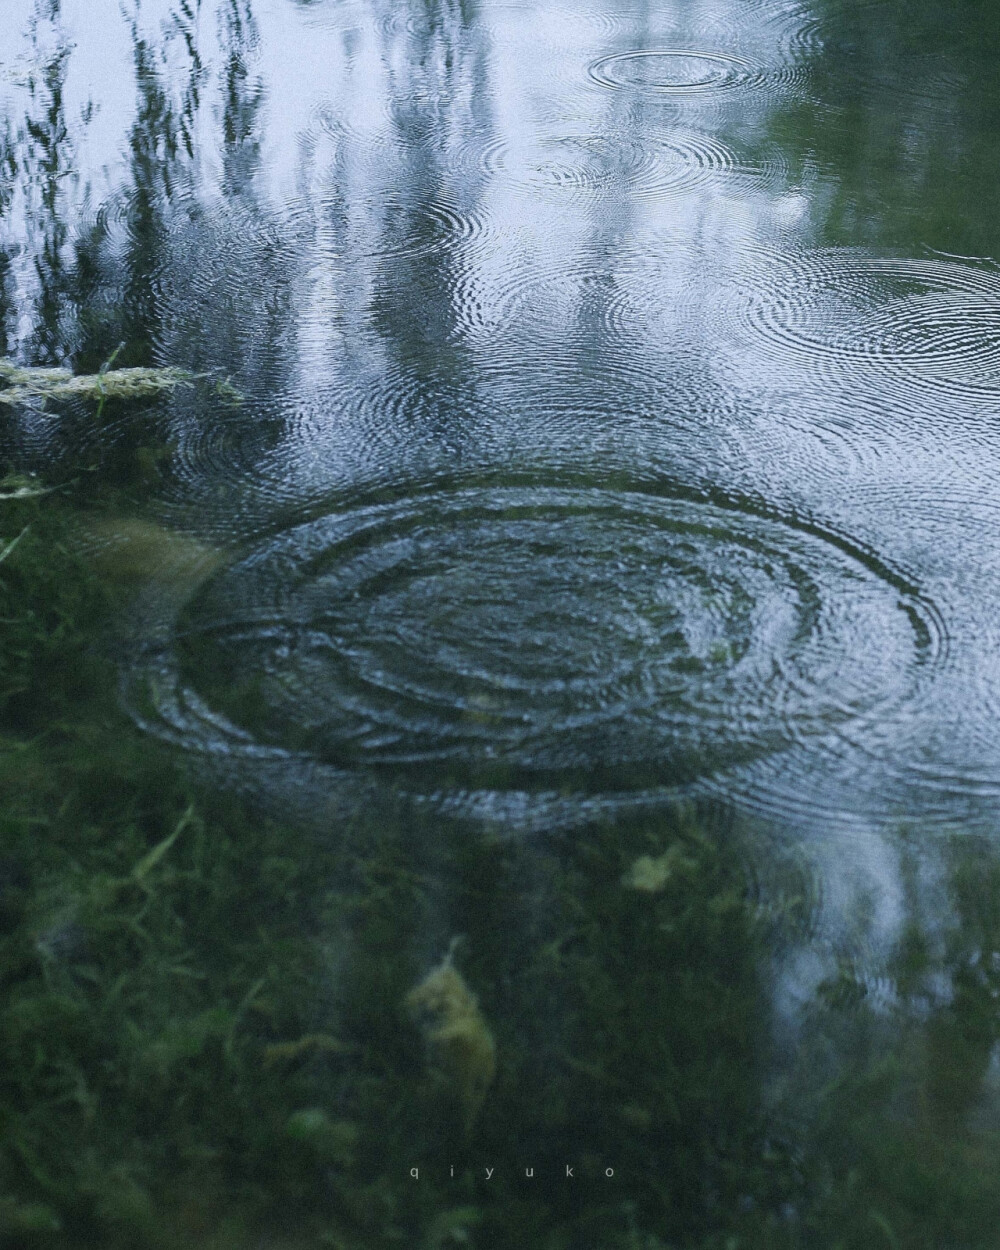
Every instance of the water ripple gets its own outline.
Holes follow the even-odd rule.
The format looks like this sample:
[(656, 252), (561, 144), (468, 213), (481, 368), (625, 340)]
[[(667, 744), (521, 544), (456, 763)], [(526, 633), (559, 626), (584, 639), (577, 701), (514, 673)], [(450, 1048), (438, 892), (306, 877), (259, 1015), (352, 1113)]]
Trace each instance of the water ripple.
[(738, 283), (726, 311), (763, 352), (844, 378), (855, 376), (859, 384), (871, 383), (874, 374), (903, 399), (912, 390), (933, 388), (970, 399), (1000, 398), (1000, 273), (994, 268), (921, 258), (877, 256), (847, 249), (783, 255), (760, 255)]
[(617, 192), (638, 199), (680, 194), (711, 184), (725, 191), (725, 178), (750, 178), (756, 187), (783, 181), (785, 170), (772, 154), (762, 162), (745, 162), (715, 134), (689, 129), (673, 128), (658, 136), (632, 133), (544, 136), (517, 146), (501, 139), (480, 147), (468, 148), (458, 157), (462, 167), (479, 173), (520, 194), (536, 197), (542, 195), (568, 199), (590, 198)]
[(369, 256), (389, 263), (405, 257), (427, 257), (470, 249), (481, 249), (498, 241), (500, 234), (498, 224), (476, 206), (466, 206), (441, 199), (417, 202), (402, 196), (388, 194), (377, 197), (352, 199), (351, 205), (331, 204), (321, 210), (321, 224), (316, 237), (325, 258)]
[(380, 779), (426, 800), (513, 815), (569, 794), (596, 803), (648, 802), (658, 793), (809, 740), (899, 699), (936, 648), (935, 622), (914, 590), (849, 542), (803, 522), (667, 493), (654, 496), (611, 490), (512, 487), (444, 492), (325, 517), (277, 536), (211, 582), (184, 612), (173, 649), (145, 659), (146, 720), (191, 748), (313, 761), (342, 775)]
[(538, 350), (543, 342), (563, 354), (574, 343), (590, 348), (623, 349), (633, 367), (637, 349), (658, 352), (669, 342), (689, 342), (703, 318), (707, 291), (698, 282), (700, 252), (681, 237), (659, 235), (652, 241), (620, 237), (600, 247), (582, 249), (570, 258), (552, 258), (525, 253), (518, 264), (505, 263), (502, 271), (471, 274), (456, 303), (456, 332), (489, 346), (490, 356), (481, 363), (487, 369), (511, 352), (515, 360), (526, 350)]
[(627, 91), (651, 98), (702, 97), (744, 91), (771, 93), (799, 85), (803, 79), (803, 67), (793, 60), (785, 59), (775, 65), (769, 65), (729, 52), (674, 48), (640, 48), (605, 56), (592, 63), (589, 69), (589, 77), (600, 86), (617, 91)]
[(640, 49), (604, 56), (590, 67), (591, 77), (600, 85), (614, 89), (627, 88), (646, 93), (695, 93), (718, 90), (747, 82), (755, 72), (752, 64), (734, 55), (679, 49)]
[(764, 24), (764, 28), (775, 35), (778, 46), (789, 61), (812, 61), (824, 51), (829, 20), (818, 13), (815, 8), (801, 0), (765, 0), (753, 5), (753, 19), (756, 25)]

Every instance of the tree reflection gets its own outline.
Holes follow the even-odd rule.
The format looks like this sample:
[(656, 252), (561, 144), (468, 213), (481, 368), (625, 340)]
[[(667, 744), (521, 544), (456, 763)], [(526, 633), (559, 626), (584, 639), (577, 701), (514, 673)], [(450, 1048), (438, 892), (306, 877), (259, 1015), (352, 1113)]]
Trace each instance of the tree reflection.
[[(9, 826), (26, 860), (53, 828), (86, 866), (46, 867), (46, 891), (84, 900), (68, 922), (43, 893), (0, 969), (17, 984), (17, 1010), (6, 1020), (17, 1194), (101, 1224), (112, 1201), (94, 1178), (114, 1176), (144, 1237), (181, 1186), (196, 1192), (178, 1225), (212, 1186), (272, 1216), (301, 1208), (340, 1245), (459, 1244), (482, 1224), (486, 1245), (580, 1245), (651, 1250), (664, 1246), (989, 1245), (1000, 1215), (995, 1186), (996, 1043), (1000, 1037), (1000, 864), (992, 847), (956, 837), (945, 849), (900, 837), (904, 919), (891, 951), (877, 950), (863, 919), (832, 953), (810, 925), (808, 889), (763, 915), (750, 867), (766, 852), (732, 812), (674, 812), (521, 841), (399, 810), (390, 802), (312, 840), (259, 815), (199, 815), (189, 835), (160, 852), (188, 806), (179, 781), (168, 813), (157, 788), (168, 765), (99, 704), (132, 753), (118, 770), (39, 755), (27, 815)], [(0, 216), (22, 213), (24, 239), (0, 250), (0, 350), (93, 372), (105, 364), (176, 364), (207, 375), (170, 405), (83, 420), (122, 496), (176, 473), (186, 519), (203, 505), (242, 520), (271, 485), (260, 463), (278, 445), (295, 507), (306, 507), (286, 462), (295, 452), (317, 469), (319, 508), (329, 510), (335, 453), (378, 456), (377, 439), (422, 437), (443, 460), (477, 441), (478, 361), (456, 317), (469, 251), (440, 243), (430, 205), (474, 222), (489, 176), (455, 168), (446, 135), (497, 138), (489, 91), (489, 44), (466, 5), (430, 0), (421, 9), (377, 8), (379, 64), (387, 67), (379, 133), (336, 130), (336, 156), (293, 207), (275, 210), (260, 185), (267, 93), (255, 59), (259, 34), (251, 0), (222, 3), (217, 80), (203, 46), (201, 0), (177, 0), (152, 34), (138, 4), (127, 13), (137, 97), (116, 187), (93, 215), (67, 202), (80, 130), (65, 103), (72, 50), (59, 34), (59, 0), (39, 0), (31, 30), (39, 64), (29, 83), (24, 121), (0, 142)], [(594, 383), (584, 366), (602, 363), (603, 293), (614, 292), (620, 242), (640, 214), (625, 196), (606, 212), (591, 197), (580, 234), (544, 240), (578, 280), (562, 319), (559, 364), (579, 388), (559, 398), (577, 440), (591, 413), (624, 408), (622, 374)], [(462, 967), (498, 1040), (499, 1070), (472, 1137), (445, 1071), (434, 1071), (399, 1006), (460, 933)], [(900, 220), (877, 212), (875, 168), (893, 142), (875, 117), (855, 166), (832, 131), (821, 142), (834, 173), (829, 234), (857, 213), (873, 238), (890, 236)], [(824, 964), (792, 1021), (771, 1030), (794, 950)], [(401, 375), (419, 384), (365, 427), (348, 387), (373, 407)], [(493, 395), (522, 403), (528, 338)], [(801, 158), (815, 134), (792, 109), (774, 123)], [(652, 103), (629, 112), (614, 98), (607, 130), (659, 123)], [(31, 594), (51, 594), (42, 548), (32, 566), (9, 562)], [(388, 455), (375, 469), (409, 489), (421, 463)], [(250, 417), (233, 423), (215, 384), (233, 378)], [(236, 539), (282, 519), (267, 497)], [(321, 369), (296, 348), (304, 324), (325, 355)], [(697, 231), (705, 203), (678, 201), (677, 220)], [(354, 420), (354, 446), (321, 441), (330, 428)], [(296, 249), (303, 216), (329, 250)], [(534, 1161), (553, 1170), (526, 1194), (522, 1170)], [(566, 1186), (564, 1168), (578, 1159), (588, 1199)], [(414, 1164), (441, 1171), (419, 1188), (407, 1182)], [(298, 443), (279, 441), (297, 420), (314, 426)], [(653, 390), (647, 427), (660, 415), (664, 392)], [(595, 261), (577, 275), (571, 262), (584, 247)], [(499, 1170), (492, 1187), (481, 1180), (480, 1159)], [(620, 1188), (599, 1190), (610, 1166)], [(880, 37), (903, 38), (902, 18)], [(649, 349), (637, 320), (635, 352)], [(542, 352), (531, 385), (544, 386)]]
[(63, 180), (77, 175), (65, 110), (65, 86), (70, 50), (60, 28), (61, 0), (39, 0), (29, 26), (35, 66), (28, 78), (28, 110), (17, 141), (18, 157), (9, 158), (11, 173), (20, 172), (24, 199), (23, 212), (37, 285), (34, 322), (25, 347), (30, 358), (41, 364), (55, 364), (67, 356), (67, 299), (69, 279), (66, 267), (66, 250), (69, 237)]
[(251, 187), (259, 168), (261, 132), (260, 110), (264, 101), (264, 86), (261, 78), (253, 76), (250, 62), (259, 34), (250, 1), (230, 0), (223, 16), (226, 56), (223, 80), (223, 193), (228, 196), (241, 195)]
[[(0, 213), (6, 240), (0, 256), (0, 310), (5, 354), (19, 350), (34, 364), (72, 360), (77, 372), (96, 373), (112, 359), (116, 367), (179, 365), (221, 381), (238, 376), (243, 391), (269, 392), (287, 361), (289, 261), (279, 225), (256, 194), (265, 86), (252, 67), (258, 33), (252, 5), (246, 0), (227, 0), (218, 12), (217, 78), (205, 67), (205, 17), (199, 0), (174, 0), (158, 22), (137, 2), (125, 14), (135, 85), (135, 107), (123, 120), (127, 155), (100, 204), (92, 203), (89, 183), (82, 197), (67, 194), (80, 181), (79, 150), (93, 113), (89, 106), (78, 119), (68, 116), (66, 82), (73, 64), (73, 46), (61, 32), (59, 3), (39, 4), (28, 29), (38, 67), (27, 81), (24, 122), (10, 124), (1, 150)], [(155, 422), (120, 424), (115, 441), (102, 440), (96, 454), (120, 484), (138, 471), (159, 477), (170, 460), (177, 433), (153, 432), (166, 416), (161, 403)], [(52, 428), (48, 456), (59, 442), (70, 456), (94, 456), (92, 421), (69, 419)], [(203, 394), (175, 396), (167, 426), (202, 421)], [(218, 183), (210, 174), (218, 161)]]
[(1000, 176), (1000, 159), (994, 139), (998, 115), (994, 68), (1000, 43), (1000, 18), (988, 0), (967, 0), (959, 11), (933, 0), (871, 5), (850, 0), (814, 0), (810, 15), (822, 37), (822, 52), (810, 62), (812, 98), (783, 110), (772, 129), (805, 185), (823, 179), (812, 210), (825, 243), (937, 249), (968, 256), (1000, 255), (1000, 210), (993, 190)]

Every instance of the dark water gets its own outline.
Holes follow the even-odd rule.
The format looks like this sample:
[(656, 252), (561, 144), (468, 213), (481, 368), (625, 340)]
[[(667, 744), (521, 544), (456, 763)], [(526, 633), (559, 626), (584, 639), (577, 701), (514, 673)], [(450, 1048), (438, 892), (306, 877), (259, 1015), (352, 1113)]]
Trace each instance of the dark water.
[[(152, 551), (120, 640), (121, 703), (145, 733), (180, 747), (192, 767), (299, 819), (353, 810), (388, 792), (417, 818), (530, 839), (703, 802), (749, 829), (741, 854), (761, 906), (781, 916), (791, 863), (801, 916), (774, 956), (774, 1029), (786, 1031), (848, 950), (859, 980), (895, 1002), (885, 971), (918, 905), (932, 944), (958, 920), (948, 886), (956, 838), (989, 860), (1000, 823), (1000, 220), (996, 206), (999, 24), (989, 4), (841, 0), (582, 4), (355, 0), (105, 3), (4, 0), (0, 55), (0, 356), (92, 374), (101, 366), (179, 366), (197, 377), (158, 402), (96, 410), (87, 401), (12, 406), (2, 412), (2, 448), (10, 465), (80, 492), (119, 491), (120, 518), (83, 547)], [(927, 1001), (953, 1002), (944, 973)], [(984, 1107), (997, 1070), (985, 1065)]]

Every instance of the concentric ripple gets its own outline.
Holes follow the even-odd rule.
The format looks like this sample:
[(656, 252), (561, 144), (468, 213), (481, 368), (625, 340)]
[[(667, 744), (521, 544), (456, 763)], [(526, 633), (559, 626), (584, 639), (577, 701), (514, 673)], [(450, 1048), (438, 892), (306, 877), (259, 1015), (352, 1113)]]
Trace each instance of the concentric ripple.
[(847, 250), (764, 258), (738, 289), (735, 311), (738, 321), (770, 352), (847, 376), (877, 371), (895, 389), (930, 386), (971, 397), (1000, 394), (1000, 275), (995, 268), (921, 258), (888, 258)]
[(813, 5), (795, 0), (764, 0), (764, 4), (754, 2), (751, 9), (753, 23), (762, 25), (776, 40), (781, 51), (790, 59), (802, 61), (813, 60), (824, 51), (828, 32), (829, 16), (818, 13)]
[(581, 794), (616, 803), (671, 788), (815, 736), (901, 699), (936, 647), (933, 617), (903, 580), (838, 537), (788, 519), (686, 498), (601, 490), (513, 487), (441, 493), (322, 518), (283, 534), (207, 584), (181, 619), (173, 656), (163, 656), (146, 683), (160, 707), (161, 728), (193, 747), (309, 759), (351, 775), (374, 777), (425, 798)]
[[(507, 351), (498, 334), (520, 358), (526, 350), (555, 338), (564, 344), (579, 337), (591, 343), (633, 351), (637, 342), (648, 344), (650, 325), (672, 324), (676, 331), (695, 324), (704, 294), (694, 279), (699, 255), (681, 238), (662, 233), (651, 243), (615, 238), (614, 247), (586, 248), (569, 257), (529, 257), (531, 263), (505, 263), (495, 271), (473, 276), (457, 309), (458, 329), (470, 342), (483, 341), (492, 353)], [(483, 367), (491, 368), (490, 360), (483, 360)]]
[(626, 88), (654, 94), (697, 93), (725, 88), (745, 82), (754, 75), (754, 66), (741, 58), (726, 54), (677, 49), (641, 49), (608, 55), (591, 65), (590, 76), (602, 86), (614, 89)]
[(808, 63), (777, 42), (752, 56), (725, 51), (703, 51), (684, 48), (640, 48), (603, 56), (588, 67), (590, 80), (603, 88), (632, 94), (650, 100), (705, 102), (748, 93), (764, 98), (780, 95), (808, 93), (809, 76)]
[(474, 207), (467, 208), (442, 201), (414, 204), (387, 195), (380, 203), (352, 206), (358, 219), (354, 229), (344, 232), (344, 241), (355, 256), (360, 246), (364, 254), (370, 254), (382, 260), (394, 260), (406, 256), (427, 256), (473, 247), (480, 250), (497, 242), (498, 228), (492, 220)]
[(644, 135), (635, 133), (559, 135), (540, 137), (517, 147), (502, 139), (460, 154), (460, 165), (520, 194), (566, 199), (595, 198), (617, 192), (638, 199), (675, 195), (711, 184), (725, 190), (727, 177), (749, 176), (758, 187), (781, 177), (768, 162), (744, 162), (713, 133), (675, 127), (663, 135)]

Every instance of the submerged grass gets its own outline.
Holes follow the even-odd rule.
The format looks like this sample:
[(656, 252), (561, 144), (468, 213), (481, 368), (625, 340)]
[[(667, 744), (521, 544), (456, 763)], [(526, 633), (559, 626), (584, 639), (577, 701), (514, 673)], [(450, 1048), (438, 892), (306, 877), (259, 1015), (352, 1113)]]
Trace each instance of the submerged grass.
[(70, 370), (21, 366), (7, 359), (0, 359), (0, 377), (6, 384), (0, 391), (0, 403), (12, 406), (24, 405), (42, 407), (47, 400), (85, 399), (100, 403), (110, 399), (125, 400), (154, 396), (193, 383), (195, 376), (184, 370), (172, 367), (105, 368), (94, 374), (74, 375)]
[[(108, 401), (127, 402), (153, 398), (208, 380), (210, 375), (194, 373), (174, 366), (113, 368), (116, 352), (95, 374), (75, 374), (64, 368), (23, 366), (7, 358), (0, 358), (0, 404), (10, 407), (25, 407), (44, 410), (49, 402), (80, 400), (97, 403), (99, 413)], [(215, 377), (211, 382), (211, 389), (217, 399), (228, 405), (237, 406), (243, 402), (243, 396), (228, 378)]]
[[(800, 1126), (764, 1106), (769, 1014), (761, 934), (731, 836), (712, 835), (690, 814), (604, 826), (528, 844), (430, 824), (386, 805), (318, 838), (192, 782), (169, 749), (143, 738), (119, 711), (108, 653), (121, 584), (79, 559), (72, 538), (81, 523), (66, 501), (23, 478), (0, 487), (0, 1145), (0, 1245), (84, 1247), (538, 1247), (542, 1250), (990, 1245), (1000, 1217), (988, 1132), (968, 1123), (968, 1089), (940, 1075), (989, 1055), (998, 1026), (967, 945), (953, 956), (968, 985), (925, 1029), (880, 1026), (850, 975), (828, 987), (805, 1039), (811, 1065), (837, 1043), (857, 1058), (796, 1095)], [(987, 885), (993, 911), (960, 874), (955, 888), (981, 930), (976, 951), (1000, 942), (1000, 878)]]

